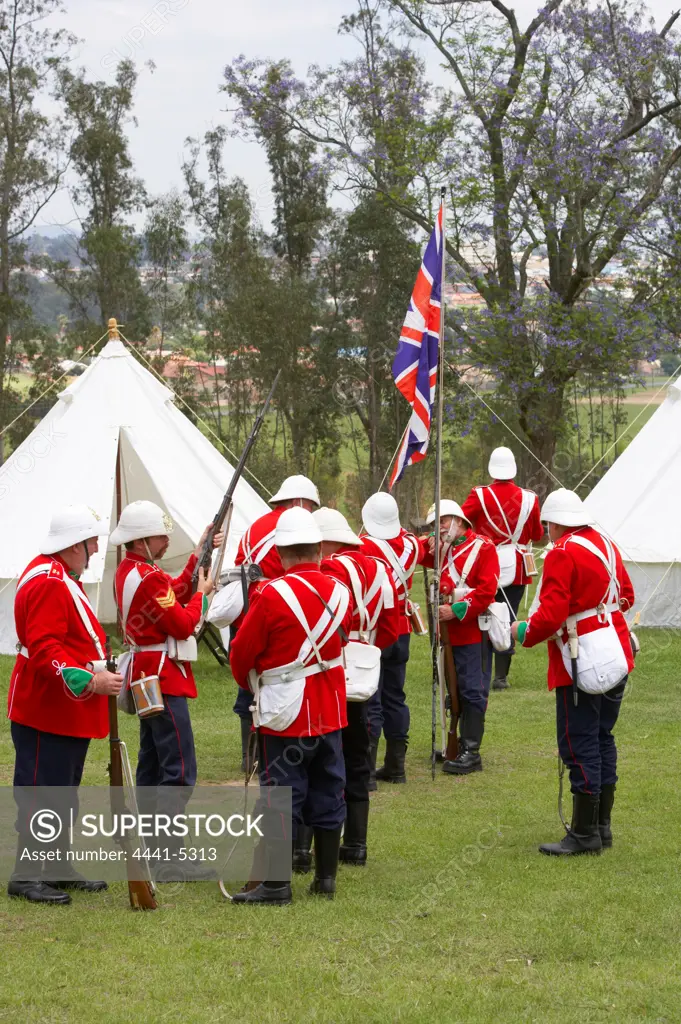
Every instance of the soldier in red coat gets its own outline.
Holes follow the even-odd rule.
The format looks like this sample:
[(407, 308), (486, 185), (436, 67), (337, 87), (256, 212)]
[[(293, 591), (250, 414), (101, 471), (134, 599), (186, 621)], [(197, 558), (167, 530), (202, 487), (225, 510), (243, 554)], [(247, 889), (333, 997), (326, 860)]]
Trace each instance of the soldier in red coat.
[[(79, 580), (97, 546), (102, 521), (87, 505), (70, 505), (55, 513), (40, 555), (31, 561), (18, 581), (15, 603), (15, 622), (19, 641), (18, 652), (9, 687), (8, 712), (15, 751), (14, 783), (19, 812), (19, 842), (16, 867), (8, 886), (9, 895), (22, 897), (33, 902), (68, 904), (72, 900), (66, 889), (77, 889), (89, 892), (107, 889), (106, 883), (86, 880), (65, 866), (62, 880), (49, 883), (41, 879), (40, 872), (24, 853), (36, 846), (28, 828), (27, 787), (79, 787), (90, 740), (106, 738), (108, 731), (107, 697), (119, 693), (123, 677), (107, 671), (105, 660), (106, 638)], [(60, 873), (66, 847), (58, 847)]]
[[(488, 660), (487, 639), (479, 627), (479, 616), (484, 615), (495, 597), (498, 585), (499, 564), (495, 546), (489, 539), (476, 534), (460, 506), (454, 500), (444, 499), (440, 507), (441, 575), (439, 616), (443, 629), (447, 629), (454, 657), (461, 708), (459, 723), (460, 741), (457, 759), (443, 762), (443, 771), (448, 774), (465, 775), (482, 770), (480, 747), (484, 733), (491, 667)], [(432, 524), (435, 520), (435, 506), (429, 510), (426, 522)], [(423, 556), (423, 561), (432, 564), (432, 537), (428, 555)]]
[[(125, 545), (125, 555), (116, 571), (115, 592), (122, 629), (131, 654), (126, 676), (130, 682), (144, 676), (158, 675), (165, 706), (163, 713), (140, 721), (140, 748), (136, 776), (137, 785), (142, 787), (171, 786), (193, 787), (196, 782), (196, 762), (194, 742), (187, 700), (198, 696), (191, 663), (197, 659), (196, 641), (193, 634), (205, 608), (204, 599), (213, 589), (212, 579), (200, 570), (197, 591), (192, 595), (191, 579), (207, 530), (179, 576), (173, 579), (156, 563), (167, 551), (173, 526), (172, 519), (151, 501), (138, 501), (126, 506), (110, 539), (112, 545)], [(222, 535), (216, 533), (215, 546), (221, 543)]]
[[(397, 641), (399, 634), (399, 606), (394, 586), (383, 562), (362, 553), (360, 539), (352, 530), (344, 516), (336, 509), (322, 508), (313, 514), (322, 535), (322, 555), (321, 570), (344, 584), (350, 592), (353, 615), (349, 637), (351, 644), (360, 644), (383, 651)], [(369, 698), (354, 689), (350, 675), (353, 669), (346, 659), (348, 725), (343, 731), (343, 751), (346, 775), (345, 796), (347, 811), (340, 854), (341, 862), (356, 865), (365, 865), (367, 860), (367, 837), (369, 810), (369, 790), (371, 770), (367, 707)], [(299, 829), (294, 854), (294, 869), (304, 873), (311, 864), (311, 830), (307, 827)], [(376, 687), (381, 663), (376, 663)]]
[[(500, 589), (496, 599), (508, 603), (515, 619), (527, 585), (532, 581), (527, 568), (533, 568), (532, 543), (541, 540), (544, 532), (540, 517), (539, 500), (534, 492), (517, 486), (514, 481), (517, 471), (514, 454), (509, 448), (499, 447), (492, 452), (489, 462), (490, 485), (474, 488), (462, 506), (464, 513), (477, 533), (490, 539), (496, 545), (500, 561)], [(508, 678), (514, 649), (513, 644), (507, 652), (494, 652), (495, 671), (491, 689), (502, 690), (509, 688)]]
[(571, 829), (559, 843), (540, 845), (541, 853), (560, 856), (599, 852), (612, 844), (611, 819), (617, 775), (617, 751), (613, 735), (628, 675), (635, 665), (630, 635), (623, 613), (634, 605), (633, 587), (615, 544), (594, 528), (585, 506), (576, 493), (561, 489), (549, 495), (542, 509), (542, 519), (547, 522), (553, 548), (547, 552), (541, 584), (530, 619), (513, 625), (513, 630), (522, 647), (532, 647), (548, 641), (548, 686), (556, 695), (557, 736), (560, 756), (569, 770), (573, 800)]
[[(266, 581), (282, 577), (284, 570), (274, 540), (277, 522), (286, 508), (301, 507), (311, 512), (320, 505), (319, 491), (313, 481), (302, 475), (295, 475), (285, 479), (276, 494), (271, 497), (269, 503), (273, 506), (272, 510), (254, 522), (241, 537), (235, 561), (236, 566), (255, 564), (262, 570), (264, 581), (249, 585), (249, 599)], [(252, 720), (250, 709), (250, 698), (247, 692), (239, 688), (233, 711), (241, 719), (242, 771), (245, 771)], [(233, 637), (243, 618), (243, 611), (233, 622), (231, 633)]]
[[(341, 832), (346, 813), (342, 731), (347, 725), (345, 675), (342, 648), (351, 626), (352, 610), (348, 588), (320, 571), (321, 534), (310, 511), (293, 507), (282, 514), (277, 524), (276, 544), (285, 572), (283, 577), (269, 582), (255, 597), (230, 647), (231, 669), (238, 684), (255, 698), (254, 722), (258, 730), (260, 777), (262, 787), (283, 786), (292, 788), (293, 842), (301, 825), (308, 824), (314, 829), (315, 877), (309, 892), (332, 897), (335, 891)], [(292, 901), (289, 881), (266, 879), (255, 888), (236, 894), (233, 902), (283, 904)]]
[(399, 612), (399, 635), (397, 640), (381, 653), (381, 676), (378, 693), (370, 700), (368, 710), (373, 774), (381, 732), (386, 736), (386, 750), (383, 766), (376, 772), (373, 778), (392, 783), (406, 783), (405, 761), (409, 736), (410, 714), (405, 695), (406, 668), (409, 659), (410, 637), (412, 630), (410, 593), (414, 572), (419, 559), (420, 547), (418, 538), (401, 527), (397, 503), (389, 493), (379, 492), (369, 498), (361, 511), (366, 534), (362, 538), (362, 552), (383, 562), (390, 574), (398, 596)]

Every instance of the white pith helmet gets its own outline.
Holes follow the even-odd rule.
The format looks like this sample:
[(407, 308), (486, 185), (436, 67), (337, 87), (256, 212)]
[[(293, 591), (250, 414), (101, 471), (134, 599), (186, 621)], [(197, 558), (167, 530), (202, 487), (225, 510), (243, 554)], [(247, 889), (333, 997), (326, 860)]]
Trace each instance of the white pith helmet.
[(269, 499), (270, 504), (299, 499), (304, 499), (312, 502), (317, 506), (321, 505), (318, 489), (314, 482), (304, 475), (294, 475), (285, 479), (281, 485), (278, 492)]
[(362, 509), (362, 516), (363, 524), (368, 534), (379, 539), (392, 539), (400, 535), (401, 528), (398, 505), (394, 497), (386, 492), (378, 492), (369, 497)]
[(361, 541), (351, 528), (346, 518), (337, 510), (326, 507), (322, 507), (313, 513), (314, 519), (321, 532), (323, 541), (328, 541), (359, 546)]
[(53, 554), (70, 547), (75, 544), (98, 536), (103, 532), (101, 518), (93, 509), (83, 504), (74, 504), (61, 507), (55, 512), (51, 519), (49, 532), (41, 546), (40, 553), (46, 555)]
[(117, 526), (110, 536), (109, 541), (111, 545), (116, 546), (153, 536), (168, 536), (174, 529), (173, 519), (152, 501), (140, 500), (127, 505), (122, 512)]
[(321, 543), (322, 539), (322, 533), (311, 511), (298, 507), (292, 507), (284, 511), (277, 522), (274, 541), (276, 547), (287, 547), (297, 545), (309, 545)]
[(593, 520), (582, 500), (575, 492), (562, 488), (548, 495), (541, 510), (541, 517), (542, 521), (566, 527), (576, 527), (592, 525)]
[(517, 468), (514, 454), (511, 449), (502, 446), (495, 449), (491, 454), (488, 466), (489, 475), (494, 479), (501, 480), (506, 480), (513, 479), (517, 473)]
[[(470, 520), (464, 514), (460, 506), (456, 501), (449, 499), (441, 499), (440, 504), (440, 516), (455, 516), (460, 518), (470, 525)], [(433, 504), (428, 511), (426, 521), (427, 525), (433, 524), (435, 520), (435, 505)]]

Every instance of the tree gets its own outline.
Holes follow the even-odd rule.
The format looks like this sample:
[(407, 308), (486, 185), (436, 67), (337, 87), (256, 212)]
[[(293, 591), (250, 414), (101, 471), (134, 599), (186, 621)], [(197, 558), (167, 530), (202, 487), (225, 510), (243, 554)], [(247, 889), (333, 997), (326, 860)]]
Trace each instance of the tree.
[(144, 233), (144, 241), (146, 261), (150, 264), (153, 276), (149, 280), (148, 293), (152, 301), (152, 311), (159, 329), (159, 353), (163, 347), (167, 330), (178, 322), (183, 306), (183, 294), (178, 294), (173, 279), (187, 260), (189, 243), (186, 227), (186, 209), (183, 199), (175, 189), (164, 195), (160, 196), (151, 201)]
[(54, 280), (68, 293), (76, 322), (72, 330), (91, 342), (93, 320), (103, 329), (112, 315), (125, 325), (127, 336), (135, 340), (145, 338), (149, 331), (149, 303), (138, 278), (143, 245), (126, 219), (144, 207), (146, 197), (142, 182), (134, 176), (125, 127), (131, 122), (137, 73), (132, 61), (122, 61), (118, 66), (114, 83), (109, 85), (102, 81), (89, 82), (82, 70), (76, 73), (64, 68), (60, 75), (61, 94), (75, 126), (75, 134), (70, 149), (70, 159), (79, 180), (72, 191), (75, 207), (84, 211), (78, 253), (82, 266), (78, 273), (66, 262), (51, 265)]
[(334, 300), (333, 311), (327, 322), (341, 356), (341, 372), (336, 389), (336, 396), (340, 406), (348, 411), (351, 436), (354, 430), (352, 416), (357, 415), (364, 433), (364, 446), (368, 451), (368, 476), (362, 481), (364, 498), (380, 486), (408, 418), (408, 407), (394, 385), (392, 364), (407, 306), (408, 297), (413, 286), (420, 259), (420, 252), (409, 223), (379, 198), (367, 195), (340, 224), (333, 244), (323, 263), (326, 288)]
[[(192, 252), (192, 269), (187, 288), (187, 300), (195, 320), (204, 326), (202, 345), (213, 367), (210, 400), (216, 432), (236, 448), (249, 428), (248, 423), (253, 401), (252, 354), (263, 333), (258, 297), (266, 291), (262, 280), (268, 276), (261, 250), (261, 238), (253, 218), (253, 211), (247, 187), (240, 178), (229, 179), (224, 169), (223, 154), (226, 132), (223, 127), (206, 133), (202, 140), (188, 139), (188, 152), (183, 168), (191, 212), (201, 235)], [(229, 418), (224, 421), (222, 408), (224, 398), (228, 402)], [(201, 177), (201, 161), (206, 163), (206, 178)], [(219, 372), (218, 360), (224, 360), (224, 373)]]
[[(613, 259), (623, 259), (637, 248), (636, 231), (654, 222), (668, 195), (680, 155), (679, 47), (674, 14), (659, 32), (645, 19), (644, 9), (627, 0), (611, 0), (591, 6), (584, 0), (548, 0), (524, 30), (513, 11), (499, 0), (383, 0), (390, 31), (418, 35), (452, 74), (452, 91), (424, 101), (414, 117), (407, 109), (381, 149), (376, 150), (372, 125), (375, 110), (389, 104), (393, 93), (380, 75), (376, 81), (380, 101), (347, 62), (326, 72), (312, 71), (307, 82), (290, 85), (298, 100), (288, 113), (290, 127), (326, 149), (337, 173), (364, 192), (381, 195), (400, 213), (428, 232), (433, 224), (433, 199), (441, 185), (447, 185), (450, 215), (448, 250), (456, 277), (481, 293), (488, 314), (458, 320), (456, 357), (490, 371), (499, 383), (497, 398), (510, 425), (548, 468), (565, 425), (568, 388), (591, 358), (591, 345), (582, 338), (585, 317)], [(638, 318), (640, 299), (621, 290), (617, 297), (618, 326), (609, 336), (619, 345), (609, 355), (624, 376), (642, 354), (638, 329), (628, 333), (627, 323)], [(403, 174), (386, 181), (382, 173), (392, 139), (409, 139)], [(263, 96), (254, 66), (241, 62), (241, 77), (255, 96)], [(531, 274), (530, 259), (544, 252), (549, 272), (545, 283)], [(399, 49), (406, 67), (419, 65), (407, 42)], [(589, 336), (593, 338), (601, 314), (597, 309)], [(536, 481), (541, 490), (550, 483), (545, 475)], [(368, 3), (361, 0), (360, 11), (366, 19)]]
[(64, 140), (64, 122), (60, 113), (50, 116), (39, 106), (55, 83), (55, 78), (68, 59), (73, 37), (66, 32), (46, 25), (47, 19), (63, 10), (60, 0), (4, 0), (0, 5), (0, 428), (6, 423), (4, 395), (7, 369), (8, 338), (21, 329), (21, 320), (30, 320), (30, 313), (13, 279), (13, 272), (25, 263), (23, 237), (59, 187), (65, 167), (63, 148)]
[(290, 70), (286, 61), (265, 66), (262, 76), (262, 96), (258, 98), (242, 87), (240, 76), (227, 67), (225, 92), (237, 102), (237, 122), (248, 137), (256, 139), (265, 148), (271, 172), (275, 207), (273, 232), (269, 240), (275, 259), (268, 262), (270, 281), (259, 302), (263, 324), (269, 323), (257, 348), (258, 355), (254, 362), (254, 375), (263, 388), (281, 367), (282, 373), (278, 401), (286, 447), (295, 470), (309, 473), (315, 464), (326, 473), (328, 488), (332, 488), (339, 473), (336, 422), (339, 410), (331, 392), (338, 373), (337, 351), (321, 328), (326, 315), (322, 285), (317, 267), (331, 213), (327, 201), (328, 176), (318, 156), (316, 145), (291, 130), (286, 110), (294, 100)]

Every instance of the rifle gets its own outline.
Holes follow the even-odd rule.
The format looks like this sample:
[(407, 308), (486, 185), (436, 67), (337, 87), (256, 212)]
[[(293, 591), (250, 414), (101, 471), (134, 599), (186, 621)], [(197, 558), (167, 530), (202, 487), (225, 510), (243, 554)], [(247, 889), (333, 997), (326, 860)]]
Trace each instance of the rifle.
[[(112, 814), (117, 816), (120, 823), (122, 813), (126, 813), (124, 789), (124, 773), (130, 787), (132, 783), (132, 773), (125, 744), (118, 735), (117, 696), (108, 696), (110, 759), (108, 770), (110, 778), (110, 794)], [(128, 874), (128, 890), (131, 909), (152, 910), (157, 908), (154, 892), (154, 887), (150, 877), (146, 880), (135, 880), (130, 877), (134, 872), (133, 852), (134, 848), (130, 838), (122, 834), (116, 836), (116, 841), (124, 852)], [(116, 666), (111, 656), (110, 639), (106, 638), (107, 671), (116, 672)]]
[(191, 584), (192, 588), (192, 594), (196, 592), (200, 568), (208, 572), (212, 566), (213, 548), (213, 543), (215, 535), (220, 532), (226, 522), (225, 535), (221, 555), (224, 555), (231, 517), (233, 498), (237, 485), (243, 473), (249, 454), (256, 440), (265, 418), (282, 372), (279, 369), (264, 405), (254, 423), (219, 509), (214, 519), (204, 543), (192, 576)]

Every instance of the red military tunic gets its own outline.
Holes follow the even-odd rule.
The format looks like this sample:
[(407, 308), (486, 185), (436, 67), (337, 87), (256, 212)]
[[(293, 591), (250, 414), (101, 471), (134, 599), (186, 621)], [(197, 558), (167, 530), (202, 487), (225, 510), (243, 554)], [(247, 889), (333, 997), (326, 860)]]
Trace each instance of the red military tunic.
[[(233, 675), (242, 688), (249, 689), (248, 674), (254, 668), (258, 673), (294, 662), (307, 636), (297, 618), (281, 596), (270, 586), (265, 586), (255, 597), (230, 647), (230, 662)], [(340, 665), (306, 679), (301, 711), (296, 719), (287, 729), (279, 731), (261, 726), (260, 733), (295, 737), (322, 735), (347, 726), (345, 676), (344, 666)], [(325, 601), (329, 602), (336, 582), (321, 571), (316, 563), (302, 563), (284, 575), (293, 590), (311, 627), (318, 621), (324, 610), (322, 603), (305, 585), (292, 578), (293, 574), (303, 576)], [(343, 642), (337, 630), (320, 650), (325, 662), (340, 658)], [(350, 604), (341, 626), (347, 636), (351, 627), (352, 609)]]
[[(478, 534), (490, 538), (497, 546), (508, 542), (507, 531), (495, 498), (487, 492), (493, 492), (501, 505), (511, 531), (515, 530), (518, 523), (522, 502), (523, 490), (511, 480), (507, 481), (495, 481), (490, 485), (483, 487), (485, 506), (490, 517), (497, 529), (492, 526), (483, 509), (476, 488), (472, 490), (462, 507), (462, 511)], [(518, 543), (524, 545), (541, 540), (545, 532), (541, 522), (539, 500), (536, 495), (530, 515), (521, 532)], [(516, 585), (527, 585), (532, 581), (525, 571), (521, 553), (517, 552), (516, 576), (513, 582)]]
[(376, 558), (387, 566), (398, 596), (400, 617), (399, 622), (399, 635), (413, 632), (409, 614), (409, 596), (412, 584), (414, 570), (419, 561), (421, 550), (419, 542), (415, 536), (402, 528), (397, 537), (379, 543), (389, 545), (402, 567), (402, 572), (407, 578), (406, 586), (396, 572), (389, 558), (384, 552), (375, 538), (367, 535), (362, 536), (362, 552), (367, 555)]
[[(161, 644), (171, 637), (177, 640), (184, 640), (191, 637), (200, 620), (202, 611), (202, 595), (198, 592), (191, 596), (191, 579), (197, 559), (193, 553), (180, 576), (174, 579), (156, 565), (148, 562), (143, 556), (128, 552), (116, 571), (115, 584), (116, 601), (121, 617), (125, 579), (134, 568), (143, 576), (131, 604), (125, 624), (126, 638), (136, 645), (144, 646)], [(197, 690), (190, 662), (175, 662), (160, 651), (142, 651), (134, 654), (131, 679), (138, 679), (142, 673), (146, 675), (159, 674), (162, 693), (169, 696), (197, 697)]]
[(464, 599), (468, 607), (463, 620), (455, 618), (447, 623), (450, 641), (453, 646), (480, 643), (482, 639), (482, 633), (478, 624), (478, 616), (484, 613), (494, 600), (498, 588), (499, 564), (495, 546), (489, 539), (481, 537), (469, 529), (456, 544), (447, 545), (443, 553), (443, 563), (441, 581), (441, 592), (445, 595), (452, 594), (459, 585), (458, 578), (452, 571), (460, 576), (476, 540), (482, 541), (478, 554), (465, 580), (465, 586), (472, 590)]
[[(28, 565), (21, 578), (38, 565), (51, 564), (49, 573), (36, 576), (19, 589), (15, 601), (15, 620), (18, 639), (29, 655), (19, 654), (11, 676), (8, 699), (8, 716), (11, 721), (45, 732), (72, 737), (101, 739), (108, 735), (107, 696), (86, 692), (77, 697), (64, 681), (63, 673), (66, 669), (87, 670), (86, 666), (101, 657), (80, 615), (65, 580), (69, 568), (57, 555), (40, 555)], [(88, 602), (84, 609), (104, 651), (106, 636)], [(85, 597), (81, 583), (76, 584)]]
[[(320, 566), (321, 571), (341, 581), (350, 590), (353, 613), (351, 628), (352, 633), (357, 633), (360, 629), (360, 615), (355, 600), (350, 575), (339, 556), (350, 558), (356, 566), (362, 589), (362, 598), (371, 622), (383, 597), (380, 586), (376, 589), (368, 604), (365, 599), (375, 586), (379, 569), (379, 560), (365, 555), (357, 548), (352, 546), (329, 557), (323, 559)], [(392, 579), (388, 574), (388, 582), (393, 592), (393, 608), (387, 608), (384, 603), (378, 617), (375, 630), (375, 638), (372, 642), (382, 650), (396, 642), (399, 636), (400, 616), (399, 604)], [(351, 639), (360, 639), (352, 635)]]
[[(563, 686), (572, 686), (572, 679), (564, 665), (560, 648), (552, 639), (563, 627), (568, 617), (598, 606), (608, 591), (609, 575), (601, 560), (580, 545), (569, 541), (570, 536), (579, 535), (590, 541), (606, 554), (605, 544), (599, 532), (589, 526), (568, 531), (546, 555), (539, 595), (539, 607), (530, 617), (523, 641), (523, 647), (532, 647), (547, 640), (549, 653), (548, 684), (550, 690)], [(621, 606), (626, 610), (634, 604), (634, 589), (619, 552), (615, 547), (617, 576)], [(621, 611), (614, 611), (612, 619), (627, 659), (628, 672), (632, 670), (634, 665), (628, 626)], [(577, 622), (577, 634), (581, 635), (602, 627), (595, 615)], [(564, 631), (563, 640), (568, 638)]]
[[(245, 562), (258, 564), (263, 572), (265, 580), (275, 579), (284, 575), (284, 569), (276, 547), (273, 542), (277, 523), (285, 508), (281, 506), (275, 508), (254, 522), (246, 531), (240, 540), (234, 566), (239, 566)], [(264, 580), (249, 585), (249, 602), (264, 584)], [(234, 622), (234, 627), (238, 628), (243, 620), (244, 612)]]

